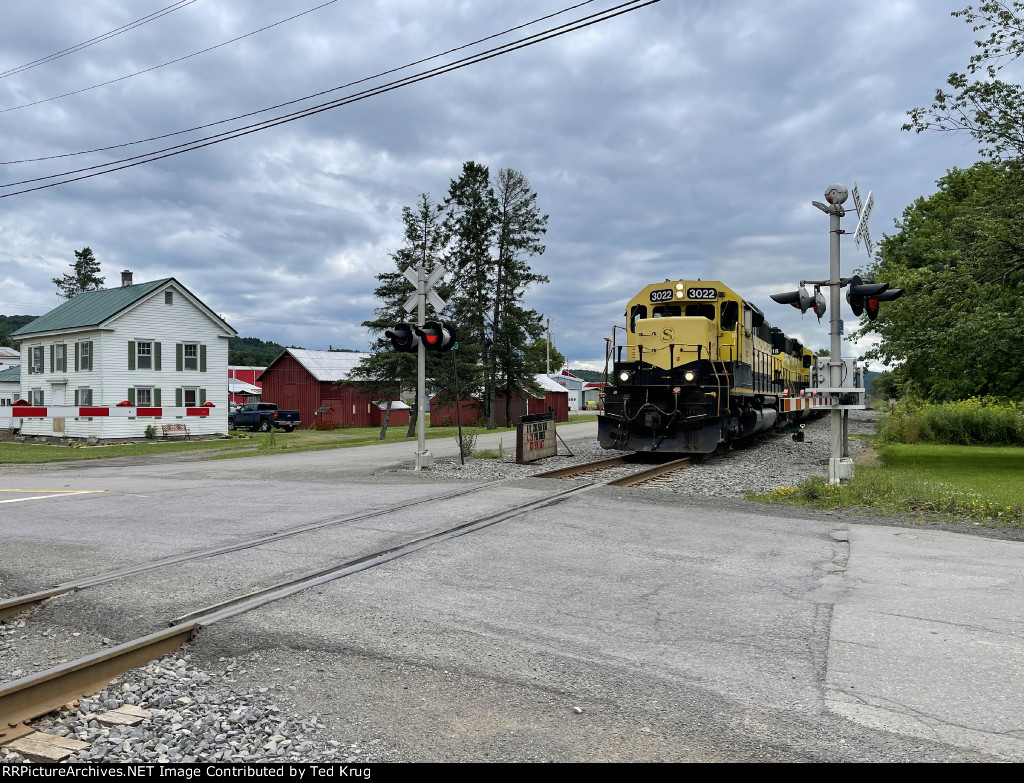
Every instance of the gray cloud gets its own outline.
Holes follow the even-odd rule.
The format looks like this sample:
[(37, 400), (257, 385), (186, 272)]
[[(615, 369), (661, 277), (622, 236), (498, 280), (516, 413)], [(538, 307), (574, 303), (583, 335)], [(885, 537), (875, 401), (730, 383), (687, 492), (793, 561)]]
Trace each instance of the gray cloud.
[[(827, 333), (814, 318), (769, 302), (767, 294), (828, 273), (828, 219), (810, 205), (835, 180), (876, 193), (871, 234), (879, 240), (914, 197), (929, 193), (947, 168), (975, 161), (972, 140), (901, 133), (906, 110), (927, 103), (950, 71), (963, 67), (973, 48), (971, 31), (948, 13), (963, 4), (926, 2), (850, 4), (793, 2), (682, 3), (668, 0), (604, 24), (409, 87), (213, 147), (69, 185), (0, 200), (0, 313), (40, 313), (57, 303), (50, 278), (66, 271), (76, 249), (91, 245), (110, 284), (128, 267), (139, 281), (173, 274), (244, 334), (312, 348), (368, 346), (369, 336), (359, 324), (372, 315), (374, 275), (392, 264), (387, 254), (400, 246), (400, 210), (425, 191), (440, 199), (466, 159), (520, 170), (529, 178), (550, 221), (546, 252), (534, 265), (552, 281), (530, 292), (529, 304), (551, 318), (557, 348), (576, 361), (598, 361), (627, 298), (649, 281), (679, 277), (720, 279), (760, 306), (771, 321), (815, 347), (827, 345)], [(60, 154), (144, 138), (216, 121), (376, 74), (564, 7), (551, 0), (509, 3), (379, 1), (333, 5), (215, 52), (75, 96), (0, 115), (0, 158), (6, 160)], [(113, 79), (227, 40), (316, 5), (316, 0), (258, 0), (245, 4), (204, 0), (72, 56), (0, 80), (0, 109)], [(92, 0), (83, 14), (57, 0), (5, 7), (1, 71), (118, 27), (150, 10), (124, 0)], [(0, 184), (136, 154), (147, 146), (0, 168)], [(844, 274), (868, 261), (848, 237), (843, 244)], [(602, 0), (574, 14), (613, 5)]]

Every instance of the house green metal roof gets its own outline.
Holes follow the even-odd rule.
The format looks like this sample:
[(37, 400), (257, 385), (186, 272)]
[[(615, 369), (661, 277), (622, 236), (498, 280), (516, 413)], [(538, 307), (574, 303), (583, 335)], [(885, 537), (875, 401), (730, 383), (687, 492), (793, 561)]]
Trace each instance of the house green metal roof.
[(172, 281), (184, 290), (184, 287), (173, 278), (165, 278), (158, 280), (115, 288), (83, 292), (79, 294), (14, 332), (11, 337), (19, 337), (36, 333), (99, 326), (153, 292)]
[(0, 370), (0, 383), (20, 382), (20, 366), (15, 366)]

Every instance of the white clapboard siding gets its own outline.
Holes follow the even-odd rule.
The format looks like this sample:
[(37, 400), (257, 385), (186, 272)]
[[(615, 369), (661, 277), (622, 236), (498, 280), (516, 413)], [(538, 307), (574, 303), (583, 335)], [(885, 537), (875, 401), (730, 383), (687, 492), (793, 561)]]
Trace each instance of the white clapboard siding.
[[(75, 404), (75, 391), (84, 386), (92, 390), (92, 406), (112, 407), (128, 398), (129, 388), (147, 386), (161, 390), (161, 405), (172, 408), (176, 402), (176, 388), (205, 388), (205, 400), (214, 404), (209, 417), (183, 419), (192, 434), (203, 435), (227, 432), (228, 397), (227, 376), (229, 331), (195, 304), (184, 291), (170, 281), (98, 329), (69, 330), (60, 335), (26, 339), (22, 343), (22, 356), (28, 355), (28, 349), (36, 345), (44, 346), (44, 374), (29, 374), (26, 362), (22, 361), (21, 396), (30, 401), (31, 389), (42, 389), (46, 405)], [(120, 418), (65, 419), (63, 436), (77, 438), (92, 436), (104, 439), (142, 438), (148, 425), (158, 426), (180, 420), (172, 417), (128, 419)], [(129, 342), (161, 343), (161, 369), (129, 370)], [(193, 342), (206, 346), (206, 371), (176, 371), (176, 344)], [(75, 342), (92, 341), (92, 371), (75, 369)], [(54, 424), (50, 419), (23, 420), (22, 433), (38, 435), (54, 435)], [(65, 343), (68, 370), (54, 372), (51, 363), (51, 344)], [(172, 304), (165, 304), (166, 290), (173, 291)]]

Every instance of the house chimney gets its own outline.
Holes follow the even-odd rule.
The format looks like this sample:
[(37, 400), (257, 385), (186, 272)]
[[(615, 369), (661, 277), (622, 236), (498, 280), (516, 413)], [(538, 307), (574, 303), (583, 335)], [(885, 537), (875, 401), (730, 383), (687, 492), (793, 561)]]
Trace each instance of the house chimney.
[(123, 270), (121, 274), (121, 283), (122, 287), (124, 287), (132, 285), (132, 278), (133, 276), (131, 270)]

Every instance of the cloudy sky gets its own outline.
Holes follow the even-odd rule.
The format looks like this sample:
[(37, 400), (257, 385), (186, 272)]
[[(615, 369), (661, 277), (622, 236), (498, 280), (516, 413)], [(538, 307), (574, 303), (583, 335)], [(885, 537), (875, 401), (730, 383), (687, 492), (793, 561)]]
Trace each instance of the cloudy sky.
[[(17, 193), (68, 177), (11, 184), (112, 163), (343, 98), (619, 5), (615, 0), (595, 0), (525, 28), (389, 75), (379, 75), (569, 8), (572, 0), (339, 0), (180, 0), (5, 0), (0, 39), (0, 266), (0, 314), (41, 314), (59, 303), (51, 278), (70, 271), (74, 251), (90, 245), (110, 286), (129, 268), (136, 282), (174, 276), (244, 335), (313, 349), (369, 347), (370, 335), (359, 324), (373, 314), (375, 274), (394, 267), (388, 253), (401, 246), (401, 209), (425, 192), (440, 200), (467, 159), (524, 173), (550, 217), (545, 253), (533, 263), (551, 282), (528, 293), (527, 303), (550, 318), (553, 342), (574, 366), (600, 366), (612, 324), (623, 323), (624, 302), (644, 285), (668, 278), (721, 280), (764, 310), (770, 321), (814, 348), (828, 346), (827, 323), (770, 301), (767, 295), (828, 274), (828, 218), (811, 205), (833, 181), (875, 193), (870, 228), (876, 242), (915, 198), (931, 193), (948, 167), (971, 165), (979, 156), (972, 138), (901, 132), (907, 109), (928, 104), (949, 73), (965, 68), (976, 34), (951, 15), (965, 0), (729, 0), (664, 0), (542, 43), (223, 143), (46, 189)], [(869, 259), (852, 239), (856, 215), (843, 220), (842, 274), (849, 275)], [(215, 123), (212, 127), (150, 142), (77, 155)], [(264, 109), (366, 79), (356, 85), (270, 111)]]

